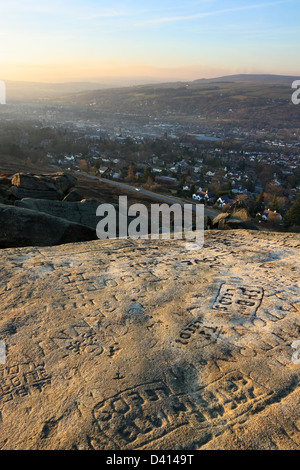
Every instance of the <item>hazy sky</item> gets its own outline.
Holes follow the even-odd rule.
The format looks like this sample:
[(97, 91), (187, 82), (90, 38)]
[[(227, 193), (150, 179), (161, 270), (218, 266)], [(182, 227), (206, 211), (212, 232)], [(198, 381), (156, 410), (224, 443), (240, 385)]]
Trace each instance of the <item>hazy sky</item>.
[(0, 80), (55, 81), (78, 80), (109, 76), (138, 76), (168, 79), (193, 79), (239, 73), (270, 73), (300, 76), (299, 46), (300, 30), (300, 0), (265, 1), (255, 0), (153, 0), (145, 2), (134, 0), (115, 1), (87, 0), (12, 0), (0, 1), (0, 40)]

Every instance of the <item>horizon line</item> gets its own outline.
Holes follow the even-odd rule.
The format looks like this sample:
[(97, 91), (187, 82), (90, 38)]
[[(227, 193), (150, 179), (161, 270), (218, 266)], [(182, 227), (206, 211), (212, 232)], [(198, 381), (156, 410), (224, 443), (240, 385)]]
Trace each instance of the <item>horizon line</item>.
[(140, 80), (145, 80), (149, 81), (152, 80), (156, 82), (166, 83), (171, 82), (193, 82), (201, 80), (211, 80), (228, 78), (239, 77), (259, 76), (272, 77), (292, 78), (299, 77), (300, 75), (268, 73), (259, 72), (257, 73), (243, 73), (224, 75), (219, 75), (208, 77), (202, 77), (194, 79), (154, 77), (144, 76), (131, 76), (133, 77), (122, 76), (118, 77), (114, 76), (106, 76), (94, 78), (77, 78), (60, 79), (58, 78), (51, 81), (18, 80), (6, 79), (0, 79), (0, 81), (7, 83), (11, 83), (46, 84), (55, 84), (82, 83), (96, 84), (105, 80), (111, 80), (115, 82), (121, 81)]

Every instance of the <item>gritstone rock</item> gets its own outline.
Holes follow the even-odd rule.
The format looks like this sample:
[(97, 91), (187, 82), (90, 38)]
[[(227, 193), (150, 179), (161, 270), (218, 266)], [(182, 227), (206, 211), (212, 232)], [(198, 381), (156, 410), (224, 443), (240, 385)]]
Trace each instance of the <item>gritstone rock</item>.
[(256, 450), (300, 450), (300, 444), (300, 342), (299, 235), (236, 231), (206, 231), (204, 248), (189, 252), (184, 241), (143, 241), (121, 240), (96, 241), (52, 247), (21, 248), (2, 250), (0, 262), (0, 340), (6, 349), (6, 362), (0, 365), (0, 449), (5, 450), (155, 450)]

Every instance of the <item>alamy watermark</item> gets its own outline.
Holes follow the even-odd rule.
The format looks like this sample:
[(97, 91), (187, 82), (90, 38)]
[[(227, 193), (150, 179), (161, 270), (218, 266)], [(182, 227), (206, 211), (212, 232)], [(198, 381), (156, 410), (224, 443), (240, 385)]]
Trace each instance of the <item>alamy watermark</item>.
[(0, 105), (2, 104), (6, 104), (6, 86), (5, 82), (0, 80)]
[(0, 341), (0, 364), (4, 365), (6, 362), (6, 347), (4, 342), (2, 341)]
[(297, 340), (293, 342), (291, 346), (292, 346), (293, 349), (295, 349), (295, 351), (292, 356), (292, 362), (297, 365), (300, 364), (300, 340)]
[(204, 242), (204, 205), (181, 204), (177, 203), (170, 206), (167, 204), (151, 204), (150, 213), (144, 204), (134, 204), (129, 207), (127, 205), (127, 196), (119, 196), (119, 209), (117, 210), (114, 204), (102, 204), (98, 206), (96, 213), (97, 217), (102, 217), (96, 228), (97, 237), (100, 239), (120, 238), (162, 240), (185, 240), (187, 244), (186, 248), (190, 250), (202, 249)]
[(292, 94), (292, 103), (296, 105), (300, 104), (300, 80), (295, 80), (292, 84), (292, 88), (297, 90)]

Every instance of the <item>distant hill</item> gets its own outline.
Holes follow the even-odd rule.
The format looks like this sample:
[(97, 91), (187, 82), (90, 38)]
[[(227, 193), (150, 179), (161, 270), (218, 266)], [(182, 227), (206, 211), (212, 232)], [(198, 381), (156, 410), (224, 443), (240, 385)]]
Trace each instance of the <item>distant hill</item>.
[(51, 83), (16, 81), (5, 81), (7, 94), (7, 103), (20, 102), (39, 101), (53, 99), (67, 95), (87, 91), (100, 90), (123, 87), (134, 86), (156, 82), (159, 82), (146, 77), (142, 78), (122, 78), (108, 77), (89, 81), (79, 82)]
[(300, 107), (292, 104), (292, 83), (296, 77), (265, 75), (235, 75), (233, 76), (199, 80), (187, 82), (174, 82), (113, 89), (88, 91), (67, 95), (57, 100), (57, 104), (71, 105), (77, 107), (87, 107), (101, 117), (106, 115), (133, 119), (145, 123), (156, 119), (171, 124), (198, 126), (205, 125), (218, 128), (229, 126), (235, 126), (247, 129), (252, 128), (264, 129), (299, 128)]
[(215, 129), (236, 126), (247, 129), (259, 128), (274, 129), (299, 128), (300, 106), (296, 106), (291, 103), (292, 90), (291, 85), (299, 77), (262, 74), (241, 74), (216, 78), (185, 81), (141, 84), (130, 86), (117, 86), (122, 82), (121, 78), (107, 83), (78, 82), (64, 83), (49, 83), (7, 82), (7, 103), (21, 102), (44, 103), (51, 105), (61, 105), (83, 110), (94, 117), (99, 119), (106, 116), (110, 119), (116, 117), (116, 121), (132, 119), (139, 124), (145, 124), (154, 120), (162, 120), (166, 123), (198, 127), (205, 124)]
[(299, 77), (293, 76), (288, 76), (268, 74), (239, 74), (237, 75), (233, 75), (220, 77), (216, 78), (195, 80), (193, 83), (205, 83), (210, 82), (208, 83), (225, 82), (229, 83), (232, 82), (246, 82), (257, 83), (280, 84), (291, 84), (295, 80), (299, 79)]
[(65, 97), (67, 100), (69, 95), (80, 93), (123, 88), (127, 90), (131, 88), (140, 87), (168, 88), (178, 87), (187, 85), (191, 86), (216, 83), (236, 83), (269, 84), (285, 84), (289, 86), (295, 80), (300, 77), (262, 74), (241, 74), (207, 79), (205, 78), (188, 82), (177, 81), (171, 81), (161, 82), (157, 80), (145, 77), (143, 78), (112, 78), (108, 77), (97, 80), (80, 82), (52, 83), (46, 83), (18, 81), (5, 81), (6, 85), (7, 97), (7, 102), (22, 102), (48, 100)]
[(23, 102), (54, 99), (65, 95), (85, 91), (95, 90), (105, 87), (97, 83), (84, 82), (56, 83), (21, 82), (11, 81), (5, 81), (6, 85), (7, 103), (18, 102)]

